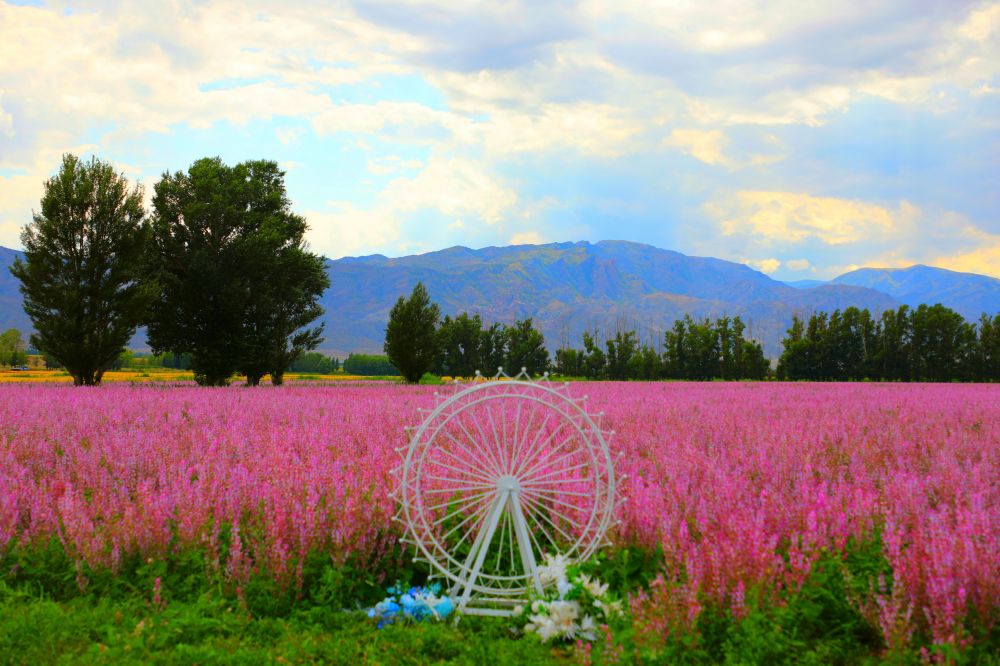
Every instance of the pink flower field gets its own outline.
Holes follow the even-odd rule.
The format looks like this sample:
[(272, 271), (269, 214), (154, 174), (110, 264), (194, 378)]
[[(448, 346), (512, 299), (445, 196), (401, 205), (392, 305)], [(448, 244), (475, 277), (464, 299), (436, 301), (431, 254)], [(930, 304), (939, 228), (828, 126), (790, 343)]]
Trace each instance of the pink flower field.
[[(888, 645), (903, 644), (917, 630), (939, 643), (964, 644), (971, 622), (996, 622), (1000, 595), (1000, 385), (582, 383), (571, 386), (574, 395), (590, 394), (590, 409), (605, 412), (626, 496), (612, 539), (617, 546), (662, 547), (666, 569), (651, 593), (633, 597), (633, 610), (660, 603), (660, 615), (691, 624), (707, 603), (731, 608), (736, 616), (750, 597), (767, 600), (800, 586), (823, 553), (844, 553), (850, 544), (880, 538), (891, 573), (854, 602), (863, 615), (882, 631)], [(238, 582), (261, 570), (292, 586), (301, 580), (302, 555), (321, 549), (341, 563), (352, 557), (373, 562), (395, 550), (401, 531), (393, 520), (396, 450), (407, 443), (402, 426), (418, 421), (417, 408), (434, 405), (433, 388), (369, 383), (353, 385), (243, 389), (113, 385), (92, 390), (40, 385), (0, 385), (0, 554), (59, 540), (81, 571), (116, 567), (130, 554), (159, 559), (182, 549), (202, 549), (219, 574)]]

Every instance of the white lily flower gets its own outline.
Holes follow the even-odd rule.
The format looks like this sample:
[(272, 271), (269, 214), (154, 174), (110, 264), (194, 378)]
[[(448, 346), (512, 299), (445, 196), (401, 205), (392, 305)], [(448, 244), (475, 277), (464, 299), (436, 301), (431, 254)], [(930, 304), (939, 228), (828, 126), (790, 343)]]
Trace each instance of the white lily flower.
[(580, 630), (578, 634), (579, 637), (591, 642), (597, 640), (596, 625), (594, 619), (588, 615), (583, 618), (580, 624)]

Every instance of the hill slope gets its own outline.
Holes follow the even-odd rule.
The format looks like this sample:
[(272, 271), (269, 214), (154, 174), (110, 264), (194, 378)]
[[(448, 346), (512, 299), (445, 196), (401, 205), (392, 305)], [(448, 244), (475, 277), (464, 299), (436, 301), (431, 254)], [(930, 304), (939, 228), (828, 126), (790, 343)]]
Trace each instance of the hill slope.
[[(444, 313), (453, 314), (465, 310), (481, 314), (485, 321), (512, 322), (515, 318), (534, 317), (553, 349), (563, 341), (578, 346), (582, 331), (596, 328), (609, 333), (620, 325), (638, 329), (644, 339), (657, 338), (680, 316), (715, 317), (724, 314), (741, 316), (771, 356), (776, 356), (792, 315), (857, 305), (878, 312), (902, 303), (941, 302), (971, 318), (1000, 309), (1000, 280), (920, 266), (894, 271), (863, 268), (824, 284), (789, 286), (744, 265), (712, 258), (686, 256), (677, 252), (625, 241), (604, 241), (482, 248), (477, 250), (455, 247), (425, 254), (390, 259), (380, 255), (346, 258), (326, 262), (332, 285), (321, 300), (325, 308), (326, 340), (322, 346), (326, 352), (380, 351), (389, 309), (398, 297), (409, 292), (417, 281), (423, 281)], [(21, 309), (17, 283), (6, 270), (18, 252), (0, 247), (0, 331), (12, 326), (28, 331), (30, 324)], [(144, 345), (143, 335), (132, 341), (137, 349)]]
[(486, 321), (504, 321), (531, 316), (539, 323), (552, 348), (564, 340), (578, 345), (582, 331), (595, 328), (611, 332), (619, 324), (637, 328), (644, 338), (659, 334), (685, 313), (700, 317), (728, 314), (742, 316), (772, 355), (793, 314), (856, 305), (879, 311), (897, 304), (893, 298), (866, 288), (843, 285), (826, 285), (806, 291), (790, 287), (744, 265), (711, 258), (693, 257), (632, 242), (606, 241), (484, 248), (480, 250), (456, 247), (428, 254), (390, 259), (379, 255), (328, 262), (332, 285), (323, 298), (328, 314), (327, 348), (380, 350), (387, 313), (398, 296), (408, 292), (417, 281), (423, 281), (445, 314), (466, 310), (481, 314)]

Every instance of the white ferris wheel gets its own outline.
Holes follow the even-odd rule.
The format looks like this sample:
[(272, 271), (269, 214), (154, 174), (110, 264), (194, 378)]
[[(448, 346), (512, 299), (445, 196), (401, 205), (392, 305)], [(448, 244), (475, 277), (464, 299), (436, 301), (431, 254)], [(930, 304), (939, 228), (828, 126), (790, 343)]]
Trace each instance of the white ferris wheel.
[(562, 554), (569, 562), (584, 560), (603, 544), (616, 507), (616, 474), (606, 441), (612, 433), (600, 428), (601, 414), (590, 415), (584, 408), (586, 397), (575, 399), (569, 395), (568, 384), (551, 384), (546, 374), (540, 382), (532, 381), (524, 369), (514, 378), (504, 375), (502, 367), (491, 381), (481, 377), (448, 397), (438, 396), (439, 403), (412, 432), (400, 471), (400, 517), (407, 529), (406, 541), (412, 543), (435, 575), (446, 579), (459, 609), (467, 614), (506, 615), (533, 590), (543, 591), (536, 568), (545, 554)]

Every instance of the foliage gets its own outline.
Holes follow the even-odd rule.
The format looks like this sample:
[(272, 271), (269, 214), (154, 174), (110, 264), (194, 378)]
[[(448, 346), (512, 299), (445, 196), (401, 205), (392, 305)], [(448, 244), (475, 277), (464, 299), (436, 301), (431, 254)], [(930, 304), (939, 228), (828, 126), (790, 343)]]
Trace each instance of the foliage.
[(531, 318), (517, 321), (512, 325), (495, 323), (485, 328), (478, 314), (471, 316), (463, 312), (453, 318), (445, 316), (438, 330), (440, 353), (433, 367), (436, 373), (453, 377), (472, 377), (477, 370), (488, 376), (493, 375), (502, 366), (509, 375), (515, 375), (524, 367), (531, 375), (540, 375), (549, 369), (549, 356), (542, 333), (535, 327)]
[(284, 184), (284, 175), (273, 161), (250, 161), (227, 167), (219, 158), (205, 158), (194, 162), (187, 172), (165, 173), (155, 187), (152, 247), (149, 256), (149, 269), (160, 290), (153, 303), (149, 328), (149, 343), (155, 352), (189, 353), (197, 383), (216, 386), (225, 384), (237, 369), (247, 376), (248, 384), (256, 384), (268, 371), (279, 382), (284, 371), (298, 355), (320, 343), (322, 327), (307, 328), (322, 312), (316, 301), (328, 284), (322, 258), (308, 252), (304, 246), (305, 219), (291, 212)]
[(144, 317), (151, 297), (149, 285), (142, 283), (142, 260), (149, 234), (139, 185), (131, 189), (125, 175), (116, 173), (111, 164), (93, 158), (87, 163), (73, 155), (64, 154), (59, 173), (45, 182), (40, 212), (33, 215), (33, 221), (24, 227), (20, 238), (25, 249), (25, 260), (16, 259), (10, 271), (19, 281), (25, 309), (35, 329), (30, 344), (56, 360), (72, 374), (76, 385), (98, 385), (105, 371), (112, 366)]
[(340, 360), (335, 357), (328, 357), (318, 352), (306, 352), (299, 357), (290, 364), (289, 370), (293, 372), (324, 374), (330, 374), (340, 369)]
[(400, 373), (392, 363), (387, 356), (379, 355), (355, 354), (351, 353), (343, 364), (344, 371), (348, 374), (352, 375), (367, 376), (398, 376)]
[(675, 321), (672, 328), (664, 334), (662, 354), (648, 344), (641, 344), (636, 331), (619, 328), (601, 347), (597, 331), (583, 333), (583, 349), (562, 348), (556, 352), (556, 373), (567, 376), (617, 380), (636, 379), (646, 380), (665, 379), (705, 380), (716, 379), (765, 379), (769, 372), (769, 362), (764, 356), (761, 344), (746, 337), (746, 327), (740, 318), (723, 317), (713, 322), (708, 319), (698, 322), (687, 316)]
[(28, 357), (23, 339), (20, 331), (12, 328), (0, 334), (0, 366), (21, 366), (27, 363)]
[(439, 353), (439, 338), (436, 330), (440, 319), (440, 311), (438, 305), (431, 302), (426, 289), (422, 283), (418, 281), (409, 298), (400, 297), (390, 312), (386, 330), (384, 349), (392, 364), (397, 368), (408, 383), (417, 383), (423, 374), (431, 370)]
[(795, 317), (782, 342), (784, 349), (778, 364), (778, 376), (787, 379), (825, 380), (948, 381), (1000, 381), (1000, 313), (992, 319), (984, 314), (976, 325), (965, 321), (959, 314), (940, 304), (921, 305), (914, 309), (904, 305), (895, 310), (886, 310), (877, 320), (866, 310), (850, 307), (842, 311), (814, 313), (807, 322)]

